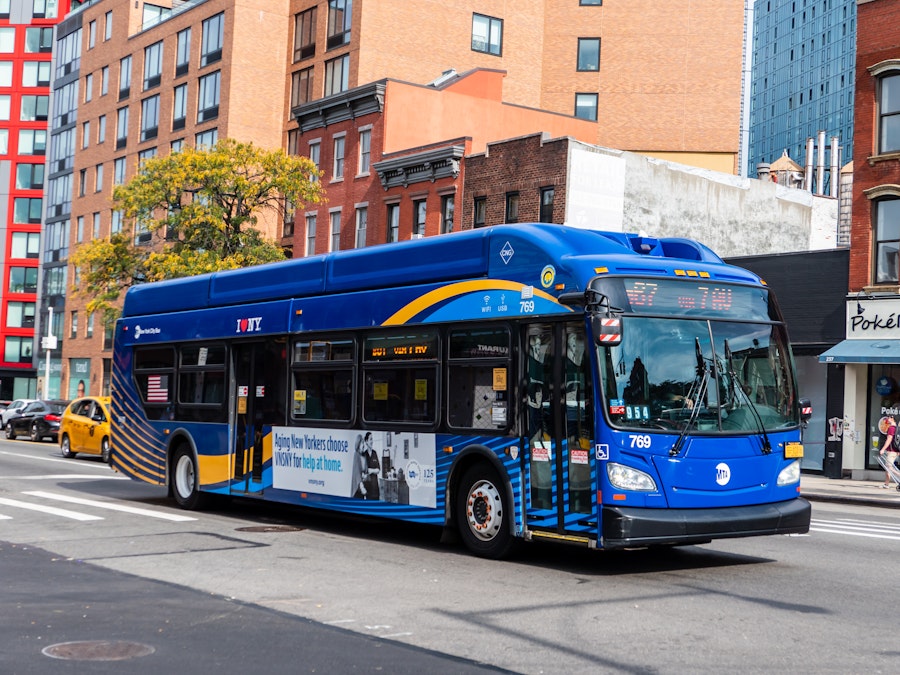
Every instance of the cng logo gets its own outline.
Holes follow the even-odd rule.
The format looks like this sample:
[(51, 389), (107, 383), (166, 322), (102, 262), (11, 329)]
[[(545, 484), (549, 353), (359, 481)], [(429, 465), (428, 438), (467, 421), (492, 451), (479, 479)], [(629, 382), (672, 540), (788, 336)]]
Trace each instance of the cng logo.
[(719, 463), (716, 467), (716, 481), (719, 485), (724, 486), (730, 481), (731, 474), (730, 467), (724, 463)]
[(250, 318), (242, 318), (237, 320), (236, 333), (240, 334), (245, 333), (260, 332), (261, 328), (261, 323), (262, 317), (254, 317)]

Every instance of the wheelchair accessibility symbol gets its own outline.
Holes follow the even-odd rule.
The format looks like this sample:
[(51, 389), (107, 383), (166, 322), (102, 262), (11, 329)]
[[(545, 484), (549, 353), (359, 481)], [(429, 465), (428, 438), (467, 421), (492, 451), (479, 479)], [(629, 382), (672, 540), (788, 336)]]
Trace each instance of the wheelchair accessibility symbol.
[(595, 455), (597, 460), (605, 460), (609, 459), (609, 448), (608, 444), (597, 444), (595, 447)]

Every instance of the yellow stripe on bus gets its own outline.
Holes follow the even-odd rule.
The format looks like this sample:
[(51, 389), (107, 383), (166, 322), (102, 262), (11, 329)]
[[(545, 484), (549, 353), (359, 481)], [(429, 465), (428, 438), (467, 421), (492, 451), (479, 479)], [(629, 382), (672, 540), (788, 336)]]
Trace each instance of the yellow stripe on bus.
[[(429, 292), (409, 303), (383, 322), (383, 325), (399, 325), (404, 324), (424, 310), (448, 299), (469, 293), (490, 290), (520, 291), (527, 286), (518, 282), (499, 280), (474, 280), (451, 284)], [(555, 297), (534, 287), (533, 294), (553, 302), (558, 302)]]

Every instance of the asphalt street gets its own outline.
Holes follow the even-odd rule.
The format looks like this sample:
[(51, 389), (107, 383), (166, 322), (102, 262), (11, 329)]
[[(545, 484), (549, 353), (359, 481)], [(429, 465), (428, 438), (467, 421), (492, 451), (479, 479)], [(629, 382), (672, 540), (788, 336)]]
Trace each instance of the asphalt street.
[(0, 543), (0, 572), (5, 583), (2, 592), (0, 671), (6, 675), (23, 675), (31, 673), (122, 673), (156, 675), (161, 672), (270, 673), (338, 673), (455, 674), (500, 672), (504, 670), (386, 640), (378, 639), (218, 596), (106, 570), (84, 562), (61, 558), (38, 548)]

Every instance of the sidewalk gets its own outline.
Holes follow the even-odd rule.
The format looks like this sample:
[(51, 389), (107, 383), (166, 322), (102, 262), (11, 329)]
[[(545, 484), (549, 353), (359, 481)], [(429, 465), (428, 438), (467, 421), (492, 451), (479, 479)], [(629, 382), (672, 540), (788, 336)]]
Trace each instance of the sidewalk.
[(874, 481), (841, 479), (831, 479), (819, 475), (801, 474), (801, 495), (811, 501), (825, 501), (862, 504), (872, 506), (900, 508), (900, 491), (896, 490), (896, 485), (892, 484), (890, 489), (882, 489), (883, 480)]

